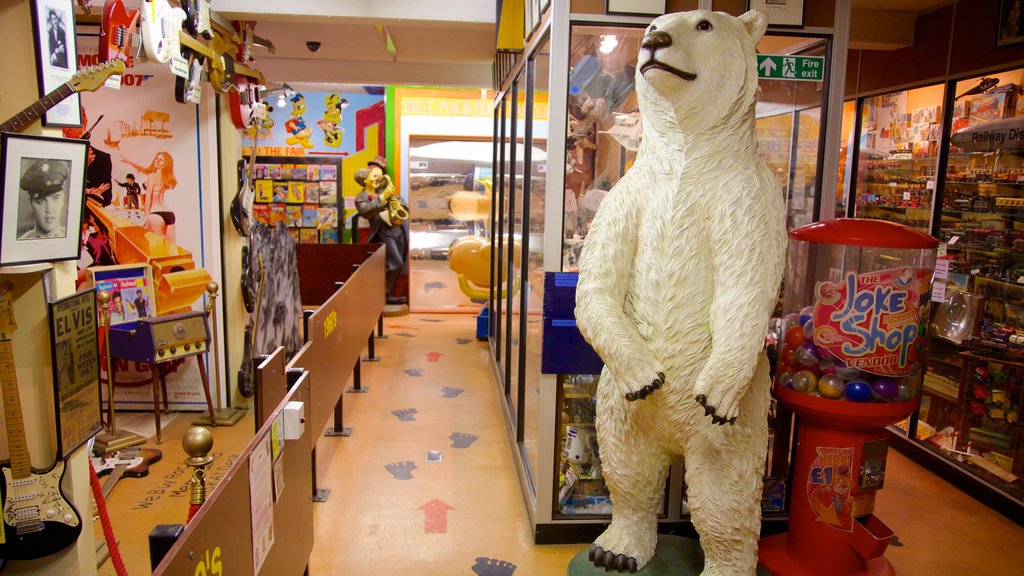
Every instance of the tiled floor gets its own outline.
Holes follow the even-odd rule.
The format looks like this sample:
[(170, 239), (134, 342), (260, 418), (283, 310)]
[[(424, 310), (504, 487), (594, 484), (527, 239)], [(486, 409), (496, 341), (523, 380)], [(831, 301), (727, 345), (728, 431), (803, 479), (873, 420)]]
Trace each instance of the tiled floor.
[[(472, 338), (476, 320), (470, 315), (413, 315), (386, 320), (388, 339), (377, 343), (382, 362), (363, 364), (363, 382), (371, 388), (368, 394), (346, 396), (346, 424), (355, 428), (352, 438), (320, 440), (320, 449), (335, 449), (327, 472), (330, 500), (315, 507), (315, 543), (310, 563), (311, 575), (403, 574), (488, 576), (563, 575), (572, 556), (587, 545), (535, 546), (513, 464), (486, 344)], [(891, 450), (885, 488), (879, 495), (875, 513), (894, 530), (905, 546), (889, 549), (886, 555), (901, 576), (1020, 574), (1024, 565), (1024, 529), (987, 508)], [(187, 511), (182, 458), (178, 442), (190, 418), (178, 417), (165, 429), (164, 458), (146, 479), (123, 479), (109, 499), (115, 528), (131, 574), (149, 574), (147, 534), (155, 523), (181, 522)], [(217, 428), (215, 451), (220, 455), (210, 479), (218, 480), (251, 433), (251, 419), (233, 428)], [(427, 450), (441, 450), (441, 462), (426, 462)], [(108, 561), (99, 573), (115, 574)]]

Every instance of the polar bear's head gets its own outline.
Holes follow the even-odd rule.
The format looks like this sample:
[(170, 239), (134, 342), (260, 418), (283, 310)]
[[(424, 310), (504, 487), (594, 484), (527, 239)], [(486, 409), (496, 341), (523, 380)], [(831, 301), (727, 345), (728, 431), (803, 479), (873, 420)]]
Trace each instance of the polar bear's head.
[(753, 103), (757, 86), (756, 47), (767, 26), (767, 16), (761, 11), (750, 11), (737, 18), (724, 13), (699, 10), (663, 15), (654, 20), (645, 33), (638, 59), (636, 86), (644, 117), (645, 127), (663, 133), (681, 129), (685, 132), (698, 131), (714, 126), (732, 114), (746, 112)]

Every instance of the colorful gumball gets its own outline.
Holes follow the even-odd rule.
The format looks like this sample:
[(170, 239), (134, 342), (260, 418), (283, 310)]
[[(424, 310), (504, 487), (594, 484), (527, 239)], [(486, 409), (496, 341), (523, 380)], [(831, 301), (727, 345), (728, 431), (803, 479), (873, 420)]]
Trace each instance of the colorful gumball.
[(862, 372), (857, 368), (837, 364), (836, 369), (836, 374), (845, 380), (853, 380), (859, 377)]
[(871, 384), (873, 398), (884, 401), (889, 401), (895, 399), (898, 394), (899, 385), (896, 380), (884, 377), (876, 377)]
[(783, 317), (782, 322), (782, 333), (786, 334), (790, 327), (796, 326), (800, 326), (799, 314), (795, 313), (789, 313)]
[(816, 366), (820, 360), (820, 358), (813, 344), (809, 342), (806, 342), (797, 348), (795, 352), (796, 359), (802, 366)]
[(836, 399), (841, 398), (844, 394), (846, 386), (846, 381), (835, 375), (824, 375), (818, 382), (818, 390), (822, 396), (832, 399)]
[(779, 383), (783, 386), (787, 388), (794, 389), (792, 384), (794, 373), (788, 372), (781, 372), (777, 378)]
[(809, 320), (804, 323), (802, 327), (803, 335), (806, 340), (812, 340), (814, 332), (814, 325), (813, 321)]
[(870, 400), (872, 392), (871, 386), (863, 380), (857, 379), (847, 382), (845, 389), (845, 394), (848, 399), (855, 402), (866, 402)]
[(801, 325), (804, 325), (812, 320), (813, 310), (813, 306), (807, 306), (802, 308), (799, 314), (799, 320)]
[(784, 364), (792, 366), (796, 364), (795, 349), (787, 346), (783, 346), (780, 351), (779, 356), (779, 360), (780, 364)]
[(836, 356), (825, 347), (816, 345), (815, 348), (817, 354), (819, 358), (832, 358)]
[(817, 378), (814, 373), (807, 370), (802, 370), (793, 375), (792, 382), (792, 387), (793, 389), (803, 393), (810, 393), (817, 387)]
[(914, 387), (910, 382), (908, 378), (904, 378), (898, 385), (897, 398), (900, 401), (905, 401), (913, 399), (916, 395), (916, 391)]
[(818, 363), (818, 367), (822, 374), (831, 375), (836, 374), (836, 365), (834, 361), (830, 359), (823, 359)]
[(972, 377), (978, 382), (983, 383), (987, 383), (989, 379), (990, 375), (988, 369), (983, 366), (976, 366), (972, 372)]
[(784, 338), (786, 346), (795, 349), (803, 345), (805, 341), (803, 329), (799, 326), (792, 326), (785, 332), (785, 336)]

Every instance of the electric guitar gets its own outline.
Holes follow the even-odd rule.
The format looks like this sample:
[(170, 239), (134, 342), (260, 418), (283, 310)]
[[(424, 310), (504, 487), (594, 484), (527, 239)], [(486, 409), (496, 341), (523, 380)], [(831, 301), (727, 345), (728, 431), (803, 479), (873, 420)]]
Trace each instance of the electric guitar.
[(127, 67), (132, 67), (140, 46), (141, 38), (136, 32), (138, 26), (139, 14), (138, 10), (127, 11), (122, 0), (106, 0), (101, 17), (99, 49), (99, 61), (107, 61), (115, 59), (124, 60)]
[(121, 60), (112, 60), (92, 67), (83, 68), (68, 81), (16, 115), (0, 125), (0, 132), (19, 132), (43, 115), (48, 110), (74, 93), (84, 91), (94, 91), (101, 87), (110, 76), (125, 73), (126, 63)]
[(38, 474), (32, 470), (26, 442), (11, 336), (17, 327), (13, 312), (13, 283), (8, 281), (0, 285), (0, 377), (10, 456), (10, 465), (3, 468), (4, 481), (0, 488), (3, 504), (3, 538), (0, 544), (0, 558), (7, 560), (31, 560), (54, 554), (74, 544), (82, 529), (80, 516), (72, 504), (65, 498), (61, 484), (64, 474), (64, 463), (59, 459), (48, 472)]
[(181, 8), (186, 12), (186, 18), (184, 24), (190, 35), (195, 36), (201, 36), (207, 39), (212, 39), (213, 35), (210, 12), (210, 4), (209, 0), (180, 0)]
[(202, 74), (204, 67), (205, 57), (202, 55), (188, 48), (182, 48), (182, 56), (188, 63), (188, 72), (187, 77), (175, 76), (175, 100), (180, 103), (192, 103), (197, 104), (200, 102), (202, 94)]
[(140, 478), (148, 476), (150, 465), (162, 459), (162, 451), (154, 449), (142, 449), (135, 447), (104, 453), (103, 458), (93, 458), (93, 465), (99, 477), (108, 476), (102, 487), (104, 498), (108, 495), (120, 478), (125, 477)]

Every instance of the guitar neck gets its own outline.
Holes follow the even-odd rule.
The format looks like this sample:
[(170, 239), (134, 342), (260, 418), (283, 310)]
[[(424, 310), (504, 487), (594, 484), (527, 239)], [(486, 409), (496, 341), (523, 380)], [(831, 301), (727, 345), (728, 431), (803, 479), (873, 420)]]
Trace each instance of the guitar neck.
[[(216, 54), (210, 47), (183, 31), (179, 31), (179, 40), (180, 44), (206, 57), (211, 61), (211, 65), (219, 69), (223, 69), (224, 65), (220, 60), (226, 56)], [(236, 74), (240, 74), (254, 79), (262, 84), (265, 81), (263, 76), (260, 72), (242, 64), (235, 62), (233, 70)]]
[[(19, 132), (24, 128), (42, 116), (48, 110), (75, 92), (75, 91), (69, 83), (65, 83), (42, 98), (0, 126), (0, 132)], [(9, 341), (7, 343), (9, 347)]]
[(2, 335), (0, 339), (0, 377), (3, 396), (3, 405), (6, 424), (12, 475), (14, 479), (28, 478), (32, 474), (29, 454), (27, 448), (21, 409), (20, 397), (11, 342), (7, 335)]

